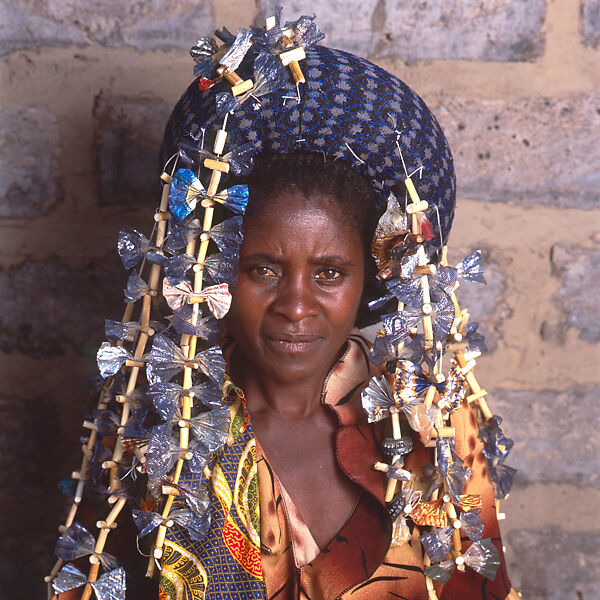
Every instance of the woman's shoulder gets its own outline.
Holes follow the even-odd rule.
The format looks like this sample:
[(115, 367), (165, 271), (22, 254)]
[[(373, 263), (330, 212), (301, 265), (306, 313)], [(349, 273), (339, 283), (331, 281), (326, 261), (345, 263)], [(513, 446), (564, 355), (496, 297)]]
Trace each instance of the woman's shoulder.
[(362, 407), (361, 398), (361, 392), (368, 385), (370, 378), (380, 373), (379, 369), (370, 362), (369, 357), (371, 342), (357, 330), (353, 330), (348, 338), (338, 360), (331, 368), (324, 382), (321, 402), (329, 406), (337, 415), (340, 425), (353, 425), (366, 422), (366, 414)]

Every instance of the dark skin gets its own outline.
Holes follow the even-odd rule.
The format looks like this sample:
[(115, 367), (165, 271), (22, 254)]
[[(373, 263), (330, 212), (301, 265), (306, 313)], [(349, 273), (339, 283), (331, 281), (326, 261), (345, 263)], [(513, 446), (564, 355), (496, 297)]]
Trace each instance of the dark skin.
[(238, 343), (231, 364), (234, 380), (244, 389), (255, 434), (274, 470), (296, 505), (319, 547), (323, 549), (335, 537), (350, 515), (359, 495), (358, 489), (341, 471), (335, 459), (336, 417), (328, 407), (321, 404), (322, 387), (326, 375), (341, 353), (348, 335), (354, 326), (365, 277), (364, 252), (360, 233), (343, 213), (337, 201), (323, 195), (305, 198), (297, 191), (289, 189), (270, 201), (261, 214), (245, 222), (245, 237), (240, 253), (240, 268), (232, 306), (227, 318), (228, 329)]

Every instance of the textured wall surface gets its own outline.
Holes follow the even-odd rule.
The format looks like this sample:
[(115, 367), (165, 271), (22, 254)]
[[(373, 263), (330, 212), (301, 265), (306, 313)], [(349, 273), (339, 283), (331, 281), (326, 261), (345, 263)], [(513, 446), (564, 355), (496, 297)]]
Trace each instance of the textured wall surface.
[[(361, 53), (398, 75), (425, 98), (445, 130), (454, 153), (458, 177), (458, 211), (450, 241), (452, 257), (458, 259), (471, 249), (482, 248), (488, 265), (488, 288), (459, 289), (459, 297), (487, 335), (491, 353), (479, 360), (478, 376), (490, 393), (491, 409), (504, 417), (504, 431), (516, 441), (509, 463), (520, 470), (513, 491), (503, 507), (509, 518), (502, 525), (512, 579), (528, 600), (592, 600), (600, 597), (600, 464), (596, 424), (599, 420), (600, 260), (600, 1), (580, 0), (289, 0), (284, 16), (316, 12), (330, 45)], [(153, 178), (160, 139), (169, 110), (192, 78), (192, 63), (186, 51), (199, 37), (224, 24), (232, 30), (263, 18), (273, 4), (264, 0), (135, 0), (127, 3), (115, 0), (0, 0), (0, 369), (2, 385), (0, 396), (0, 596), (18, 600), (44, 597), (42, 578), (50, 568), (62, 498), (55, 484), (80, 464), (79, 436), (81, 420), (94, 401), (85, 381), (96, 373), (95, 350), (102, 340), (103, 318), (120, 318), (125, 277), (115, 250), (118, 229), (129, 224), (148, 234), (160, 187)]]

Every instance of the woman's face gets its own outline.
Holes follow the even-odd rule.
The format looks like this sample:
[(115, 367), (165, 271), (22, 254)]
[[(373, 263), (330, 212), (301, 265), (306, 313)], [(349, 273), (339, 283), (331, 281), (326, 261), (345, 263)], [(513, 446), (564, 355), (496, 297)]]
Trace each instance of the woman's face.
[(312, 197), (308, 202), (295, 191), (289, 191), (270, 201), (261, 214), (245, 222), (245, 237), (241, 248), (239, 273), (227, 322), (229, 330), (238, 343), (245, 362), (244, 371), (286, 383), (299, 383), (324, 376), (336, 359), (343, 344), (354, 325), (364, 282), (364, 254), (360, 233), (350, 223), (335, 200), (325, 197)]

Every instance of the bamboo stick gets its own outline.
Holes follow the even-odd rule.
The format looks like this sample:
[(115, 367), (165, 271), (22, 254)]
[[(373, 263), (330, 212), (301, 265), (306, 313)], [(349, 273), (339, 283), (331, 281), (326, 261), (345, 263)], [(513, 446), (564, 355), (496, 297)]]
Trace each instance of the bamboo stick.
[[(166, 520), (171, 510), (175, 495), (169, 492), (161, 514), (165, 522), (160, 524), (157, 530), (157, 534), (147, 570), (146, 576), (152, 576), (154, 569), (154, 559), (160, 559), (163, 553), (162, 549), (166, 535)], [(209, 198), (217, 193), (221, 176), (224, 171), (219, 165), (226, 164), (228, 169), (229, 165), (218, 160), (205, 159), (204, 166), (212, 169), (211, 178), (206, 192)], [(185, 394), (181, 396), (182, 404), (182, 421), (190, 421), (193, 402), (192, 395)], [(211, 229), (214, 212), (214, 203), (209, 199), (204, 211), (203, 224), (203, 230), (207, 231)], [(213, 150), (218, 157), (222, 154), (227, 136), (226, 131), (222, 129), (217, 132)], [(210, 241), (206, 236), (200, 240), (197, 258), (197, 264), (202, 265), (206, 257)], [(188, 358), (191, 362), (196, 354), (197, 336), (190, 336), (185, 340)], [(182, 386), (184, 390), (190, 389), (192, 385), (192, 368), (187, 365), (184, 368)], [(194, 275), (194, 293), (198, 294), (202, 291), (203, 275), (203, 269), (196, 269)], [(186, 423), (180, 430), (180, 447), (187, 450), (189, 443), (189, 428)], [(174, 483), (178, 482), (182, 471), (184, 459), (180, 458), (176, 464), (172, 479)], [(192, 255), (194, 243), (190, 243), (187, 249)]]

